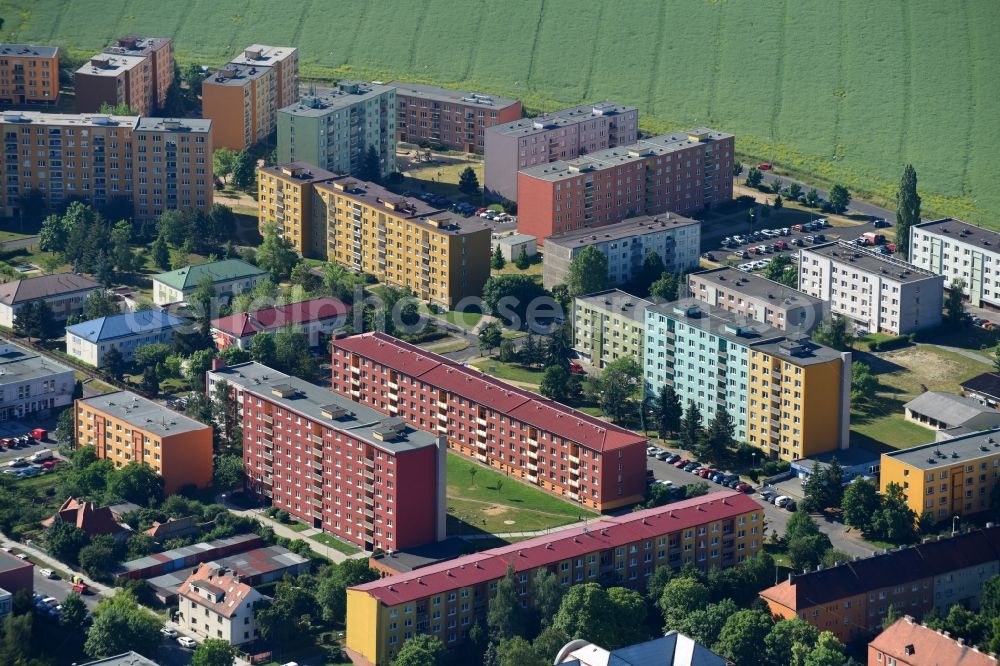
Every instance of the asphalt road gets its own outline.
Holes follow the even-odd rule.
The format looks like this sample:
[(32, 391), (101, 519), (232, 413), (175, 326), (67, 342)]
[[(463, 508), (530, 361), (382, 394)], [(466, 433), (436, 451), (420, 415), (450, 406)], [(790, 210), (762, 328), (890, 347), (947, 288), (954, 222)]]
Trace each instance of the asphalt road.
[[(72, 590), (72, 586), (70, 582), (61, 578), (49, 579), (41, 575), (40, 571), (42, 567), (36, 565), (34, 571), (34, 586), (35, 592), (44, 596), (50, 596), (56, 598), (61, 603)], [(88, 609), (92, 611), (100, 599), (98, 595), (92, 593), (86, 594), (81, 597)]]
[[(862, 201), (856, 200), (852, 200), (849, 209), (855, 212), (885, 219), (890, 222), (894, 223), (896, 219), (895, 211), (890, 210)], [(762, 171), (764, 183), (770, 183), (779, 178), (786, 186), (792, 183), (798, 183), (806, 192), (815, 186), (808, 183), (782, 175), (775, 174), (770, 171)], [(817, 187), (817, 192), (821, 198), (827, 199), (829, 195), (828, 191)], [(741, 180), (745, 179), (745, 175), (752, 164), (743, 164), (744, 170), (742, 175), (736, 178)]]

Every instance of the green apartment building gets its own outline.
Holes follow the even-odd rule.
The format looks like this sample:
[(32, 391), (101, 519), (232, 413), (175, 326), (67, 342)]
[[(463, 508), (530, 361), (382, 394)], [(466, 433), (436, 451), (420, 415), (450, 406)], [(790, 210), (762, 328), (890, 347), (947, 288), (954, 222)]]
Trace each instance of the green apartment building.
[(653, 303), (616, 289), (612, 289), (578, 297), (574, 301), (575, 350), (596, 368), (603, 368), (610, 362), (622, 357), (632, 357), (641, 367), (643, 363), (643, 345), (645, 309)]

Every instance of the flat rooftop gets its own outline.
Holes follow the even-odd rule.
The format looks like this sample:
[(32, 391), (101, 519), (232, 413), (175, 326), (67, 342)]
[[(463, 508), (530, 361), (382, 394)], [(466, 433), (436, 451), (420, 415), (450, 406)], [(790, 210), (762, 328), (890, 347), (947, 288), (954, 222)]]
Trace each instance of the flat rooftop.
[(304, 161), (295, 161), (270, 167), (261, 168), (260, 172), (275, 177), (300, 183), (307, 184), (343, 178), (343, 175), (331, 172)]
[(351, 178), (343, 178), (337, 180), (318, 183), (316, 187), (380, 210), (384, 210), (399, 217), (404, 218), (428, 230), (443, 234), (456, 235), (479, 232), (492, 228), (487, 221), (477, 217), (466, 217), (430, 206), (417, 199), (411, 199), (392, 192), (377, 184)]
[[(436, 444), (437, 436), (426, 431), (415, 429), (396, 419), (299, 378), (290, 376), (256, 362), (247, 362), (212, 371), (213, 375), (243, 390), (286, 408), (322, 425), (349, 434), (385, 451), (394, 453), (418, 449)], [(391, 439), (376, 436), (378, 432), (384, 432), (386, 427), (395, 428), (395, 436)]]
[(622, 105), (608, 101), (598, 103), (584, 104), (553, 112), (534, 118), (525, 118), (491, 127), (487, 131), (497, 132), (506, 136), (525, 137), (563, 127), (567, 127), (596, 118), (620, 115), (627, 112), (637, 111), (637, 107)]
[(204, 118), (167, 118), (139, 117), (134, 131), (188, 132), (186, 133), (210, 133), (212, 124), (211, 119)]
[(5, 572), (33, 566), (33, 564), (29, 561), (22, 560), (7, 552), (0, 551), (0, 572)]
[(1000, 428), (993, 428), (929, 444), (882, 454), (883, 458), (891, 458), (918, 469), (924, 470), (945, 469), (954, 465), (960, 465), (986, 458), (1000, 456)]
[(808, 305), (817, 306), (822, 305), (822, 299), (810, 296), (798, 290), (751, 273), (746, 273), (731, 267), (723, 267), (691, 274), (688, 279), (697, 279), (720, 288), (743, 294), (748, 297), (783, 305), (787, 307)]
[(896, 281), (902, 283), (911, 283), (929, 279), (944, 280), (939, 276), (908, 263), (891, 257), (867, 250), (855, 244), (840, 241), (801, 249), (801, 256), (814, 254), (825, 257), (837, 263), (851, 266), (861, 271), (879, 275), (885, 279)]
[(253, 65), (233, 63), (229, 63), (221, 67), (204, 79), (204, 83), (223, 86), (241, 87), (247, 85), (250, 81), (262, 78), (270, 74), (271, 68), (265, 65)]
[(163, 47), (171, 42), (171, 38), (163, 37), (142, 37), (129, 35), (121, 38), (111, 45), (104, 49), (105, 53), (132, 55), (146, 55)]
[(516, 99), (450, 89), (432, 85), (394, 81), (388, 84), (397, 88), (397, 94), (420, 98), (445, 103), (454, 103), (477, 106), (488, 108), (502, 109), (517, 103)]
[(292, 55), (297, 51), (296, 47), (286, 46), (274, 46), (257, 44), (253, 44), (245, 48), (242, 53), (232, 59), (230, 62), (234, 64), (242, 64), (262, 66), (271, 66), (287, 58)]
[(1000, 252), (1000, 233), (951, 218), (943, 219), (925, 222), (914, 226), (924, 232), (940, 236), (952, 241), (964, 243), (982, 248), (985, 251)]
[(701, 225), (700, 221), (681, 216), (675, 213), (670, 212), (654, 216), (644, 215), (630, 218), (615, 224), (604, 226), (580, 229), (558, 235), (545, 238), (546, 246), (557, 245), (563, 247), (576, 248), (638, 236), (652, 234), (692, 225)]
[(4, 111), (0, 116), (0, 123), (9, 124), (56, 126), (120, 127), (133, 128), (139, 120), (138, 116), (123, 116), (94, 113), (71, 114), (63, 113), (45, 113), (33, 111)]
[(293, 104), (282, 108), (279, 112), (295, 116), (308, 117), (322, 117), (332, 113), (395, 91), (395, 87), (391, 85), (377, 84), (363, 82), (341, 81), (336, 88), (330, 89), (318, 95), (306, 96)]
[[(132, 55), (115, 55), (103, 53), (91, 57), (86, 63), (76, 70), (76, 74), (85, 74), (93, 76), (115, 77), (144, 63), (146, 59), (144, 56)], [(98, 61), (104, 64), (98, 65), (94, 63)]]
[[(28, 349), (9, 342), (0, 343), (0, 387), (26, 382), (35, 379), (62, 373), (73, 373), (72, 368), (57, 362)], [(71, 392), (73, 387), (69, 385), (66, 389)], [(74, 379), (70, 378), (70, 384)]]
[(458, 537), (452, 536), (438, 542), (433, 542), (416, 547), (403, 550), (397, 550), (372, 556), (370, 560), (382, 567), (391, 569), (397, 573), (405, 573), (441, 562), (459, 557), (467, 554), (473, 550), (473, 545)]
[(126, 391), (118, 391), (80, 400), (81, 403), (114, 417), (120, 419), (138, 429), (154, 433), (162, 437), (201, 430), (210, 427), (206, 425), (133, 393)]
[(45, 46), (25, 44), (9, 44), (5, 43), (0, 45), (0, 56), (11, 57), (35, 57), (50, 58), (58, 55), (59, 47), (51, 46)]
[(576, 303), (586, 304), (593, 308), (605, 311), (617, 316), (628, 318), (642, 324), (645, 320), (645, 308), (653, 304), (653, 302), (633, 295), (618, 289), (612, 289), (581, 296), (575, 299)]
[[(255, 577), (308, 565), (310, 560), (294, 553), (281, 546), (269, 546), (271, 547), (258, 548), (210, 561), (209, 564), (222, 569), (229, 569), (242, 578)], [(193, 571), (198, 569), (199, 565), (194, 566), (147, 579), (147, 583), (157, 589), (170, 594), (176, 594), (179, 588)]]
[(689, 131), (672, 133), (640, 140), (634, 144), (605, 149), (586, 154), (567, 161), (558, 161), (534, 166), (521, 170), (525, 175), (547, 181), (556, 182), (576, 177), (589, 172), (602, 170), (671, 153), (698, 145), (731, 138), (735, 135), (704, 128), (697, 128)]
[(238, 534), (233, 536), (214, 540), (209, 542), (201, 542), (178, 548), (152, 554), (125, 562), (115, 568), (114, 572), (118, 575), (134, 571), (146, 569), (162, 565), (172, 565), (175, 569), (182, 568), (182, 563), (188, 558), (193, 556), (198, 563), (205, 561), (196, 557), (225, 548), (248, 549), (262, 543), (260, 537), (255, 534)]

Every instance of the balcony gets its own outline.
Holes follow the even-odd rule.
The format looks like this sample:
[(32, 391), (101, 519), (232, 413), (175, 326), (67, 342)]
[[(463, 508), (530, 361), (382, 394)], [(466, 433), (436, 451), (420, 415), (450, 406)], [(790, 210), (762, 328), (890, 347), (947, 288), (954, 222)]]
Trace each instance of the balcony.
[(264, 434), (268, 436), (269, 437), (273, 437), (273, 433), (272, 429), (265, 427), (262, 430)]
[(370, 509), (365, 509), (364, 511), (364, 515), (368, 518), (374, 520), (375, 516), (374, 511)]
[(351, 365), (351, 370), (352, 374), (360, 374), (360, 366), (355, 365)]
[(266, 460), (273, 462), (273, 454), (269, 452), (265, 451), (263, 454), (263, 458)]
[(537, 451), (536, 451), (529, 449), (527, 454), (529, 458), (531, 458), (537, 461), (538, 455)]
[(530, 471), (537, 472), (538, 468), (537, 465), (528, 462), (527, 467)]
[(569, 457), (570, 462), (578, 465), (580, 462), (580, 458), (571, 454)]
[(568, 482), (569, 485), (574, 488), (579, 488), (579, 481), (575, 479), (571, 478), (570, 478)]
[(321, 472), (323, 471), (323, 465), (321, 461), (315, 460), (312, 462), (312, 466), (314, 470)]
[(322, 446), (324, 442), (322, 436), (320, 435), (315, 435), (315, 434), (311, 436), (311, 440), (316, 444)]
[(364, 486), (364, 490), (369, 493), (374, 493), (374, 486), (373, 484), (365, 483)]
[(437, 417), (439, 421), (447, 422), (448, 417), (446, 412), (437, 412)]
[(537, 484), (538, 483), (538, 479), (537, 475), (529, 474), (528, 473), (527, 477), (530, 482), (533, 483)]
[(569, 497), (574, 500), (579, 501), (579, 495), (576, 493), (571, 492), (567, 494), (569, 495)]
[(262, 420), (266, 423), (272, 425), (273, 425), (273, 417), (270, 415), (266, 414), (262, 416)]
[(391, 389), (396, 390), (399, 388), (397, 383), (391, 380), (390, 379), (387, 383), (387, 384)]
[(392, 412), (393, 413), (397, 413), (398, 411), (398, 405), (394, 403), (389, 403), (387, 406), (388, 411)]
[(475, 458), (481, 462), (486, 463), (487, 461), (487, 456), (483, 454), (477, 453)]
[(312, 502), (313, 506), (319, 509), (323, 509), (323, 504), (321, 499), (315, 498), (313, 498)]
[(485, 418), (477, 416), (476, 419), (476, 423), (480, 425), (485, 426), (487, 425), (487, 422)]
[(477, 444), (477, 448), (485, 450), (487, 448), (487, 444), (485, 440), (480, 440), (482, 441), (477, 441), (476, 446)]
[(374, 481), (375, 477), (374, 472), (371, 471), (366, 469), (363, 474), (366, 479), (370, 481)]
[(439, 399), (437, 402), (438, 407), (441, 409), (446, 410), (448, 406), (448, 402)]

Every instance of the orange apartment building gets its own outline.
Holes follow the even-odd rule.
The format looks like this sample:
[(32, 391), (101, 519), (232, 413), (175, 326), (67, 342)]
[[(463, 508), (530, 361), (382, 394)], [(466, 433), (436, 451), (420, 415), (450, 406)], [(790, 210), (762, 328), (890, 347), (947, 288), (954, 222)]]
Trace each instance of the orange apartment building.
[(326, 243), (325, 224), (321, 225), (321, 234), (313, 234), (313, 205), (314, 185), (343, 177), (305, 162), (298, 161), (271, 167), (258, 167), (258, 228), (262, 235), (267, 223), (275, 224), (279, 234), (291, 243), (296, 252), (305, 257), (326, 258)]
[(246, 48), (242, 53), (204, 80), (202, 84), (203, 115), (215, 122), (214, 146), (230, 148), (237, 151), (265, 140), (276, 128), (278, 109), (298, 101), (298, 53), (296, 48), (253, 45)]
[(174, 64), (173, 43), (171, 38), (126, 36), (118, 40), (77, 70), (74, 80), (77, 113), (98, 112), (104, 103), (113, 106), (123, 103), (128, 104), (138, 115), (149, 116), (165, 104), (167, 92), (174, 79)]
[(153, 220), (167, 209), (194, 208), (207, 211), (213, 204), (212, 150), (212, 121), (201, 119), (175, 119), (95, 114), (52, 114), (33, 112), (7, 112), (0, 115), (0, 132), (3, 136), (6, 180), (0, 192), (0, 214), (16, 216), (19, 195), (35, 190), (41, 193), (50, 207), (57, 207), (72, 199), (80, 199), (99, 207), (115, 200), (127, 200), (132, 204), (134, 217), (140, 221)]
[(117, 469), (133, 461), (148, 465), (163, 477), (167, 496), (188, 484), (202, 489), (211, 483), (213, 468), (213, 435), (212, 428), (126, 390), (76, 400), (74, 417), (77, 446), (94, 446), (98, 458), (111, 460)]
[(15, 105), (35, 103), (56, 104), (59, 96), (59, 47), (18, 44), (0, 44), (0, 104), (11, 104)]
[(781, 619), (801, 618), (821, 631), (830, 631), (845, 644), (857, 636), (878, 632), (891, 606), (918, 619), (933, 608), (944, 617), (952, 605), (959, 604), (977, 610), (983, 582), (1000, 573), (1000, 528), (994, 527), (964, 533), (950, 538), (927, 541), (918, 545), (801, 574), (790, 574), (787, 580), (759, 593), (775, 617)]

